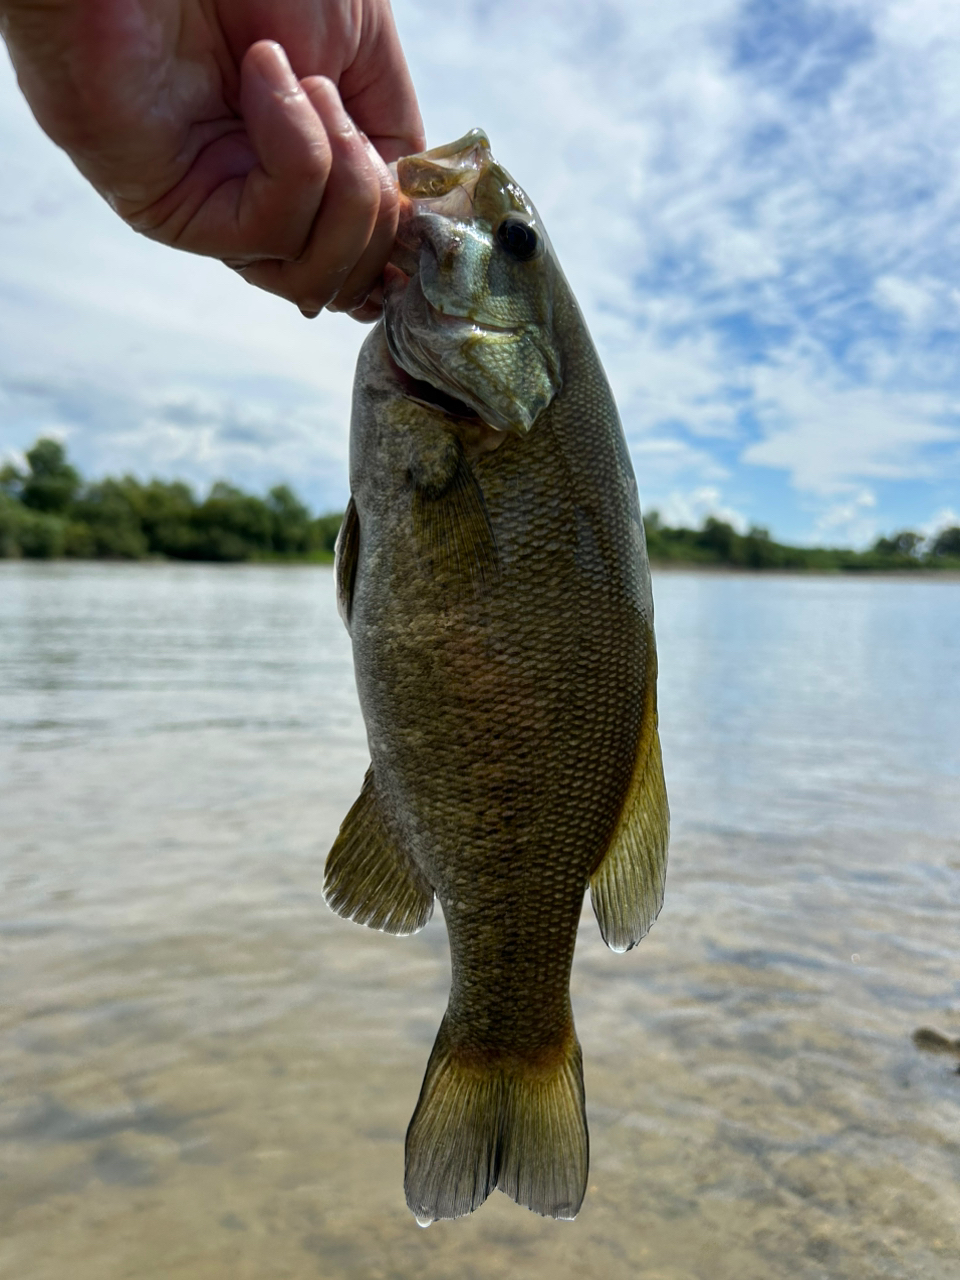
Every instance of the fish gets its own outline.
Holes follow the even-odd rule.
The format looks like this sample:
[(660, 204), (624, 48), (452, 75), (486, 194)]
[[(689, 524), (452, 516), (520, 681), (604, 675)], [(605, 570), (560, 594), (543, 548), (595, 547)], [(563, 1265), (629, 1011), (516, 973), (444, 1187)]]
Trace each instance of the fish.
[(390, 934), (411, 934), (425, 926), (439, 898), (449, 936), (451, 992), (406, 1137), (404, 1183), (407, 1203), (421, 1225), (469, 1214), (496, 1188), (539, 1215), (572, 1220), (585, 1196), (589, 1160), (581, 1055), (568, 987), (579, 921), (588, 888), (604, 941), (615, 951), (628, 951), (646, 934), (663, 902), (669, 820), (658, 727), (653, 599), (636, 480), (612, 393), (586, 325), (532, 201), (494, 157), (486, 134), (476, 129), (454, 143), (401, 159), (396, 168), (404, 213), (385, 276), (383, 316), (362, 345), (356, 370), (350, 437), (350, 497), (338, 538), (335, 569), (339, 607), (349, 633), (372, 763), (326, 860), (323, 896), (339, 915)]

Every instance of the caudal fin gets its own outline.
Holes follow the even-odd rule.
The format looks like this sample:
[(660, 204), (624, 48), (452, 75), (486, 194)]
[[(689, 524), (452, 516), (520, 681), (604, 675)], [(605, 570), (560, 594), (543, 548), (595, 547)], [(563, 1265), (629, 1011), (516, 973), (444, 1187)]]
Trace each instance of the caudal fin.
[(571, 1022), (567, 1044), (548, 1062), (519, 1062), (515, 1057), (482, 1064), (455, 1046), (444, 1018), (429, 1062), (420, 1097), (407, 1133), (405, 1182), (406, 1202), (423, 1226), (434, 1220), (456, 1218), (474, 1211), (496, 1187), (525, 1207), (546, 1217), (574, 1219), (585, 1195), (588, 1166), (588, 1136), (585, 1116), (581, 1052)]

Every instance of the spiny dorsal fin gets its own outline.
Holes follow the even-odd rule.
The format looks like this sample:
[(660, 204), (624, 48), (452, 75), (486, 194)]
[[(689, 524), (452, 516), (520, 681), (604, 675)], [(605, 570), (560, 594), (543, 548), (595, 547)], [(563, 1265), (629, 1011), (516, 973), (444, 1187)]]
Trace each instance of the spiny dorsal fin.
[(453, 466), (444, 486), (418, 484), (414, 474), (413, 524), (420, 555), (435, 577), (447, 580), (457, 601), (477, 594), (499, 578), (499, 556), (495, 537), (483, 493), (458, 440), (450, 439), (456, 450)]
[(669, 814), (653, 693), (648, 696), (647, 723), (649, 727), (642, 740), (638, 760), (612, 841), (602, 861), (590, 879), (591, 899), (604, 941), (613, 951), (622, 952), (635, 946), (647, 932), (660, 911), (663, 901), (669, 834)]
[(371, 769), (367, 772), (360, 795), (346, 817), (326, 860), (323, 891), (326, 902), (340, 916), (398, 936), (414, 933), (427, 923), (433, 911), (433, 890), (405, 851), (399, 847), (385, 825), (379, 808)]
[(335, 574), (338, 610), (345, 626), (349, 630), (354, 588), (360, 547), (360, 525), (355, 503), (352, 494), (349, 499), (335, 544)]

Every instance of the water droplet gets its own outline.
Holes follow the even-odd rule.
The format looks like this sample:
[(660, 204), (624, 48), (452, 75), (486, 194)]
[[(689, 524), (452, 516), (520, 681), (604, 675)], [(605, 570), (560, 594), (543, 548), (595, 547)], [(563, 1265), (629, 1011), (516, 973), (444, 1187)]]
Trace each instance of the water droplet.
[(425, 1229), (429, 1227), (434, 1220), (432, 1217), (419, 1214), (416, 1214), (416, 1221), (418, 1226)]

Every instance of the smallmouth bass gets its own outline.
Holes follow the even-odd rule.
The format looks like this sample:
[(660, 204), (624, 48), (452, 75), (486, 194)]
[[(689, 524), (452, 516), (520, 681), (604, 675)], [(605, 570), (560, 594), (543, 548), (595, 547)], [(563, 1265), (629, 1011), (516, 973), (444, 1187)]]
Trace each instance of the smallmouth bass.
[(424, 927), (439, 897), (448, 929), (452, 971), (450, 997), (406, 1139), (406, 1200), (421, 1224), (473, 1212), (495, 1187), (545, 1217), (575, 1218), (585, 1194), (588, 1159), (581, 1053), (572, 1018), (569, 979), (583, 897), (588, 885), (604, 940), (614, 951), (628, 950), (646, 933), (662, 904), (668, 837), (668, 812), (658, 736), (652, 594), (636, 484), (615, 404), (589, 334), (531, 201), (491, 155), (488, 139), (478, 129), (457, 142), (398, 162), (398, 182), (409, 203), (386, 282), (384, 316), (363, 345), (356, 374), (350, 448), (351, 497), (338, 541), (336, 573), (340, 609), (350, 632), (371, 757), (370, 771), (326, 861), (324, 892), (329, 905), (344, 917), (399, 935)]

